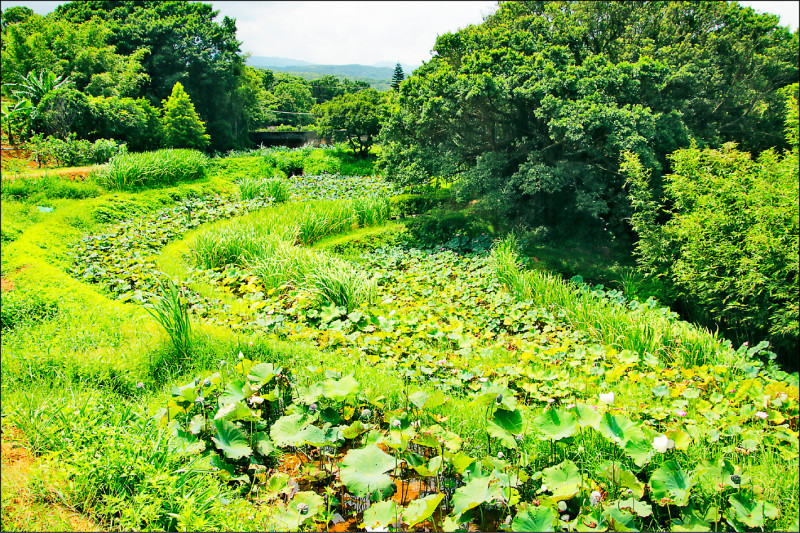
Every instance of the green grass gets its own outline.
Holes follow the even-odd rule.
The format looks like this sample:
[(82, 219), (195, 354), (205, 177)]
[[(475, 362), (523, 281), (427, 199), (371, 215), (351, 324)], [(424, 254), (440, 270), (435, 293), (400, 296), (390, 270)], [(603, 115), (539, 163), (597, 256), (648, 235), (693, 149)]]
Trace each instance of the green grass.
[(91, 178), (84, 181), (76, 181), (60, 178), (54, 173), (45, 171), (43, 174), (31, 177), (20, 176), (2, 179), (2, 197), (7, 199), (30, 202), (39, 202), (50, 199), (79, 199), (97, 197), (103, 192), (99, 185)]
[(666, 363), (679, 363), (686, 366), (707, 364), (736, 365), (740, 363), (739, 356), (722, 338), (704, 328), (675, 319), (674, 313), (667, 313), (664, 308), (651, 309), (643, 304), (633, 310), (596, 297), (589, 291), (578, 291), (575, 285), (547, 271), (523, 271), (516, 252), (517, 240), (511, 236), (495, 244), (491, 257), (491, 262), (496, 275), (512, 294), (521, 299), (532, 299), (536, 304), (555, 309), (564, 314), (575, 329), (585, 330), (594, 338), (606, 344), (644, 354), (649, 354)]
[(116, 155), (100, 170), (96, 173), (95, 178), (100, 184), (111, 190), (129, 190), (134, 189), (170, 186), (182, 181), (194, 180), (204, 177), (209, 158), (200, 152), (194, 150), (180, 149), (164, 149), (152, 152), (134, 153), (124, 153)]
[(288, 200), (290, 193), (288, 183), (284, 180), (277, 178), (266, 179), (256, 178), (243, 178), (237, 182), (239, 189), (239, 196), (242, 200), (246, 200), (265, 197), (272, 198), (274, 202), (283, 202)]
[[(12, 238), (3, 244), (3, 274), (17, 285), (10, 298), (3, 292), (2, 418), (21, 428), (37, 453), (42, 453), (46, 465), (30, 482), (46, 501), (45, 484), (54, 484), (68, 504), (100, 521), (106, 530), (265, 530), (279, 528), (274, 519), (282, 504), (267, 504), (240, 497), (250, 489), (224, 483), (206, 467), (170, 452), (169, 429), (157, 425), (152, 414), (166, 406), (174, 386), (237, 364), (239, 356), (283, 365), (296, 383), (307, 386), (325, 380), (327, 370), (350, 374), (365, 388), (386, 396), (384, 411), (409, 408), (409, 396), (417, 391), (436, 392), (437, 386), (423, 378), (403, 379), (404, 371), (419, 373), (419, 360), (396, 358), (374, 364), (359, 351), (321, 350), (290, 335), (283, 342), (266, 334), (245, 336), (224, 328), (193, 324), (193, 340), (186, 358), (142, 307), (117, 302), (67, 275), (71, 243), (85, 233), (103, 231), (105, 221), (162, 208), (183, 195), (233, 189), (222, 164), (205, 179), (179, 187), (74, 200), (55, 200), (53, 213), (40, 213), (24, 203), (3, 201), (3, 225), (13, 217)], [(403, 225), (386, 221), (379, 205), (357, 209), (355, 201), (347, 211), (339, 204), (277, 205), (234, 221), (203, 226), (163, 249), (157, 263), (172, 279), (189, 276), (189, 243), (207, 232), (209, 240), (228, 231), (241, 248), (231, 246), (225, 257), (245, 265), (268, 259), (276, 272), (296, 274), (313, 297), (348, 307), (366, 281), (364, 275), (332, 253), (350, 254), (395, 239)], [(548, 273), (524, 270), (512, 242), (493, 251), (498, 277), (516, 292), (567, 317), (570, 322), (605, 343), (622, 348), (629, 345), (682, 365), (697, 361), (696, 350), (711, 358), (720, 340), (653, 310), (630, 310), (603, 301)], [(797, 478), (784, 473), (797, 465), (765, 446), (752, 454), (731, 456), (718, 445), (699, 440), (680, 457), (692, 466), (724, 455), (745, 468), (767, 500), (781, 506), (782, 516), (770, 528), (791, 531), (797, 519)], [(619, 451), (596, 432), (585, 429), (569, 441), (550, 442), (526, 436), (515, 453), (528, 457), (530, 474), (569, 458), (588, 471)], [(497, 442), (487, 435), (488, 419), (469, 391), (463, 387), (436, 411), (444, 427), (464, 437), (464, 453), (489, 460), (498, 454)], [(574, 396), (589, 400), (610, 389), (617, 393), (619, 405), (631, 410), (654, 399), (650, 387), (626, 379), (620, 383), (589, 380), (573, 369)], [(519, 354), (488, 342), (468, 357), (452, 353), (448, 340), (448, 359), (494, 381), (501, 381), (494, 372), (506, 365), (520, 365)], [(300, 229), (280, 229), (313, 213), (306, 234), (314, 249), (298, 246)], [(653, 517), (637, 522), (642, 529), (656, 528), (670, 519), (666, 509), (654, 505)], [(271, 245), (245, 253), (244, 241), (267, 231)], [(543, 408), (534, 402), (521, 412), (527, 428)], [(719, 381), (722, 388), (740, 381), (737, 369)], [(658, 456), (641, 474), (646, 479), (666, 458)], [(531, 501), (540, 482), (528, 483), (522, 500)], [(195, 281), (208, 294), (231, 301), (210, 285)], [(319, 214), (348, 223), (316, 219)], [(509, 298), (498, 291), (487, 298)], [(430, 355), (439, 348), (430, 340)], [(538, 372), (536, 359), (528, 365)], [(707, 489), (695, 488), (695, 497)]]

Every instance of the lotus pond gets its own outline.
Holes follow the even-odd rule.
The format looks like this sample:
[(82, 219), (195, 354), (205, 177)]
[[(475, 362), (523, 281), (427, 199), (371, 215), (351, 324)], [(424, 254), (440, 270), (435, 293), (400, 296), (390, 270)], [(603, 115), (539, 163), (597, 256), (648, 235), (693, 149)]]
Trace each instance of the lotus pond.
[[(191, 259), (200, 234), (283, 208), (265, 197), (244, 201), (226, 193), (186, 197), (170, 207), (111, 225), (74, 241), (67, 270), (73, 281), (135, 312), (165, 303), (164, 284), (175, 283), (197, 339), (202, 332), (227, 331), (223, 357), (201, 357), (202, 341), (170, 360), (177, 370), (165, 378), (140, 379), (109, 397), (88, 381), (59, 400), (41, 404), (35, 414), (48, 420), (48, 469), (57, 462), (76, 507), (114, 529), (369, 531), (744, 531), (798, 529), (798, 392), (797, 379), (762, 361), (765, 345), (735, 349), (716, 340), (718, 350), (690, 363), (678, 356), (673, 338), (661, 342), (659, 351), (633, 350), (576, 320), (574, 312), (538, 292), (518, 292), (500, 277), (489, 240), (483, 252), (464, 254), (445, 248), (417, 250), (403, 240), (400, 221), (349, 219), (330, 233), (391, 235), (334, 264), (364, 274), (359, 283), (369, 287), (363, 300), (345, 306), (295, 277), (279, 283), (263, 279), (252, 256), (206, 269)], [(301, 176), (291, 182), (292, 200), (313, 213), (322, 200), (343, 203), (362, 196), (384, 197), (398, 192), (376, 178)], [(677, 316), (654, 301), (628, 301), (623, 294), (573, 280), (558, 286), (592, 305), (646, 324), (678, 324)], [(337, 256), (318, 236), (304, 246), (294, 239), (289, 245), (321, 259)], [(22, 367), (23, 355), (4, 365), (4, 384)], [(161, 267), (169, 246), (175, 247), (169, 275)], [(3, 346), (19, 350), (12, 337)]]

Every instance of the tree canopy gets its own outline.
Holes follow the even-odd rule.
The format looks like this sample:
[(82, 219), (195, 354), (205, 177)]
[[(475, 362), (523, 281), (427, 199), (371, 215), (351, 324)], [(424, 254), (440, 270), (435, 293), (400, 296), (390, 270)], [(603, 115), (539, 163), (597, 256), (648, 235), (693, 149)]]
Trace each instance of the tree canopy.
[(459, 180), (458, 190), (462, 198), (481, 198), (483, 206), (520, 223), (538, 225), (593, 228), (623, 233), (630, 208), (619, 167), (620, 153), (626, 151), (636, 154), (658, 176), (670, 167), (666, 155), (694, 140), (701, 146), (716, 147), (731, 140), (754, 152), (786, 145), (781, 135), (782, 99), (778, 90), (798, 80), (798, 36), (777, 25), (777, 16), (756, 14), (752, 9), (723, 2), (506, 2), (483, 23), (438, 37), (432, 59), (403, 84), (382, 137), (385, 144), (381, 161), (389, 176), (408, 182), (438, 176)]
[(355, 93), (351, 93), (336, 97), (325, 103), (315, 106), (314, 112), (317, 116), (321, 134), (327, 137), (335, 136), (339, 134), (343, 135), (354, 152), (363, 157), (367, 155), (381, 129), (385, 113), (385, 108), (382, 95), (374, 89), (367, 89)]

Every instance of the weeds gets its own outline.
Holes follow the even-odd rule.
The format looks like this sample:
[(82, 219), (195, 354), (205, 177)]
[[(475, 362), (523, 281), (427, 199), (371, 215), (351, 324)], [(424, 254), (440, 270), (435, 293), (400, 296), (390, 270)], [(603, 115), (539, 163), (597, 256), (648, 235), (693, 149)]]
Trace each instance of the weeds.
[(207, 156), (198, 151), (185, 149), (165, 149), (152, 152), (136, 153), (122, 153), (114, 156), (106, 166), (96, 174), (98, 182), (105, 187), (112, 190), (127, 190), (140, 188), (159, 187), (173, 185), (180, 181), (195, 180), (204, 176), (208, 160)]
[(288, 184), (285, 180), (277, 178), (264, 179), (260, 178), (245, 178), (238, 181), (240, 199), (245, 200), (249, 200), (255, 198), (270, 198), (277, 203), (284, 202), (289, 199), (290, 192)]
[(45, 172), (41, 176), (29, 177), (20, 176), (13, 178), (2, 178), (2, 197), (13, 200), (34, 202), (46, 199), (78, 199), (98, 197), (101, 193), (101, 188), (91, 179), (84, 181), (74, 181), (59, 178), (55, 173)]
[(148, 313), (162, 326), (169, 336), (174, 347), (181, 358), (185, 359), (189, 357), (192, 345), (192, 334), (187, 305), (180, 299), (179, 288), (168, 278), (165, 285), (159, 282), (159, 292), (152, 305), (144, 307)]

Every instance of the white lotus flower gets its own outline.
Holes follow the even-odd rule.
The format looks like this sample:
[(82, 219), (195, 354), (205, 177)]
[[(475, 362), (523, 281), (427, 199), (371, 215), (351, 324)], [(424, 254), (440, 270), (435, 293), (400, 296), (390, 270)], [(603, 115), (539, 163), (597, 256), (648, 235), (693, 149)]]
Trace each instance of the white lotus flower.
[(669, 449), (675, 448), (675, 442), (671, 439), (664, 435), (654, 438), (653, 443), (654, 448), (660, 453), (665, 453)]
[(567, 507), (567, 504), (563, 501), (559, 501), (557, 505), (558, 509), (562, 512), (566, 511)]
[(600, 393), (599, 396), (600, 401), (607, 404), (611, 404), (614, 402), (615, 396), (614, 392), (610, 392), (608, 393)]
[(590, 495), (590, 502), (592, 507), (596, 506), (600, 502), (602, 498), (602, 494), (598, 491), (593, 491)]

